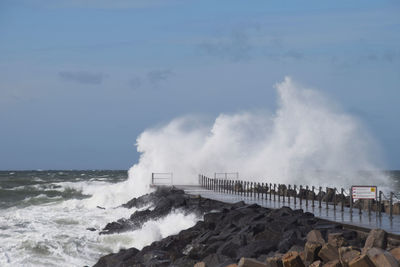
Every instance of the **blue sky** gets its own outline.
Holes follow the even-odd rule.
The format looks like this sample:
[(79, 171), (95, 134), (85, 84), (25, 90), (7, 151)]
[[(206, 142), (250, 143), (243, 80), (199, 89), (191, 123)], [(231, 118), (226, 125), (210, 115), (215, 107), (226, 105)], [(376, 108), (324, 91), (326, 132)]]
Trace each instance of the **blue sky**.
[(398, 1), (273, 1), (112, 0), (1, 0), (0, 8), (0, 169), (128, 169), (138, 158), (134, 145), (136, 138), (143, 130), (186, 114), (203, 114), (212, 117), (220, 113), (265, 108), (273, 111), (276, 106), (276, 93), (273, 85), (289, 74), (294, 80), (324, 92), (345, 110), (362, 120), (381, 145), (385, 154), (388, 169), (400, 169), (400, 125), (397, 120), (400, 110), (400, 6)]

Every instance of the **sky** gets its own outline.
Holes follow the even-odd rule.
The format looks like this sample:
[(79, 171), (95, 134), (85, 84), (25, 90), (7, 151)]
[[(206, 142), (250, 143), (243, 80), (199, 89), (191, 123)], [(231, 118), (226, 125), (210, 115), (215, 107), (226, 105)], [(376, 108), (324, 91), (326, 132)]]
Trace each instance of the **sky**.
[(299, 1), (173, 0), (0, 0), (0, 170), (41, 169), (127, 169), (138, 160), (135, 144), (137, 136), (147, 128), (166, 123), (176, 117), (192, 114), (214, 117), (221, 113), (231, 113), (247, 110), (267, 109), (273, 111), (276, 107), (276, 92), (274, 85), (288, 75), (294, 80), (322, 92), (348, 112), (360, 119), (381, 146), (388, 169), (400, 169), (400, 125), (398, 117), (400, 113), (400, 2), (360, 0), (350, 1)]

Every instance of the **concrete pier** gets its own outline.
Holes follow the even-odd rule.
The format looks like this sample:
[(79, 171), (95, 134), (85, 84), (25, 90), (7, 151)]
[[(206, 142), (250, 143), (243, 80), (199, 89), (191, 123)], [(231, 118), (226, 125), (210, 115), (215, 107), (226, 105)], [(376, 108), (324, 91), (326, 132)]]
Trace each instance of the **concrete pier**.
[(302, 209), (305, 211), (313, 213), (317, 217), (328, 220), (357, 227), (368, 228), (370, 229), (379, 228), (383, 229), (388, 232), (396, 235), (400, 235), (400, 215), (393, 215), (393, 219), (390, 219), (388, 214), (382, 213), (381, 216), (374, 212), (369, 213), (364, 210), (360, 215), (358, 209), (353, 209), (351, 214), (349, 207), (344, 207), (344, 212), (341, 211), (340, 207), (335, 209), (333, 205), (322, 205), (320, 209), (317, 201), (312, 206), (312, 201), (308, 200), (307, 206), (304, 198), (301, 203), (298, 197), (295, 202), (292, 196), (289, 203), (287, 196), (284, 202), (282, 197), (270, 200), (268, 196), (264, 199), (258, 198), (257, 194), (252, 196), (238, 195), (234, 195), (221, 192), (217, 192), (206, 189), (200, 186), (174, 185), (176, 187), (183, 190), (188, 194), (199, 195), (205, 198), (217, 200), (229, 203), (234, 203), (239, 201), (243, 201), (247, 204), (251, 204), (255, 203), (261, 206), (269, 208), (279, 208), (283, 206), (287, 206), (293, 209)]

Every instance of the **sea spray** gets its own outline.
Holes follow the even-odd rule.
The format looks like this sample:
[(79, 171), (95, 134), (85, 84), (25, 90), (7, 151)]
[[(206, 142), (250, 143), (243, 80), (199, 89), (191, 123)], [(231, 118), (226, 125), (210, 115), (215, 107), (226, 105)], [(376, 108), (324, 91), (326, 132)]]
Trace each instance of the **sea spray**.
[(385, 187), (388, 183), (386, 176), (377, 170), (383, 169), (379, 148), (358, 119), (344, 112), (337, 106), (317, 91), (305, 88), (293, 82), (290, 77), (286, 77), (284, 81), (275, 85), (278, 96), (278, 107), (276, 111), (246, 111), (233, 114), (221, 114), (211, 123), (205, 123), (196, 116), (186, 116), (174, 119), (165, 126), (146, 130), (137, 138), (137, 149), (141, 154), (139, 161), (129, 171), (129, 179), (125, 182), (103, 190), (99, 195), (95, 194), (95, 203), (100, 202), (105, 205), (123, 203), (133, 196), (138, 196), (150, 191), (149, 183), (152, 172), (174, 172), (174, 184), (197, 184), (198, 174), (203, 173), (212, 177), (214, 172), (239, 172), (241, 179), (263, 182), (344, 187), (354, 184), (372, 184)]

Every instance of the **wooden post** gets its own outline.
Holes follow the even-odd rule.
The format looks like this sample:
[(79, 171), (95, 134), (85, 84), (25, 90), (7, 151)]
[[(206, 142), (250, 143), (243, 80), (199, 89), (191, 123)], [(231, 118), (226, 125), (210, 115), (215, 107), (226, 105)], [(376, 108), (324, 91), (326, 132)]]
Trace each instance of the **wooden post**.
[(296, 184), (295, 186), (294, 184), (294, 204), (296, 207), (297, 197)]
[(288, 190), (289, 194), (287, 195), (288, 199), (288, 203), (290, 207), (290, 194), (291, 186), (289, 183), (288, 188)]
[(274, 184), (274, 202), (276, 199), (276, 184)]

